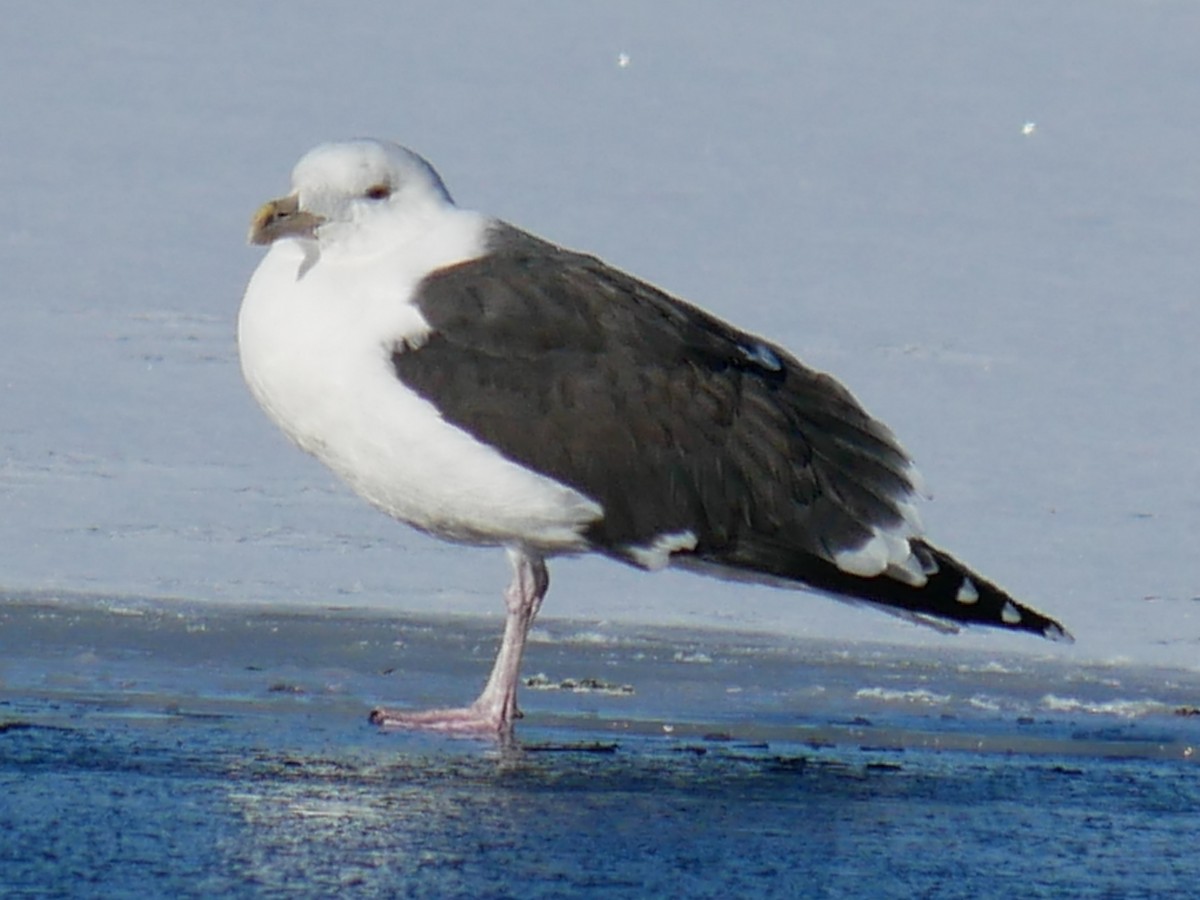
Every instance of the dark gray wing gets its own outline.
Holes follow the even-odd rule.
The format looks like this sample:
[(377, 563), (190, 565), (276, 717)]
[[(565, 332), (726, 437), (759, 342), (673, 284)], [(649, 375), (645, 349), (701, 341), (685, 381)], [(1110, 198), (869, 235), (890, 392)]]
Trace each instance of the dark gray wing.
[(886, 576), (860, 577), (838, 569), (836, 553), (857, 547), (877, 529), (897, 526), (914, 487), (907, 458), (888, 430), (870, 417), (845, 389), (828, 376), (809, 370), (790, 354), (588, 256), (567, 251), (502, 225), (486, 257), (435, 273), (421, 284), (416, 301), (434, 331), (419, 348), (397, 345), (391, 357), (397, 377), (438, 406), (446, 419), (523, 465), (571, 486), (600, 503), (604, 514), (586, 533), (594, 547), (629, 562), (642, 563), (635, 549), (651, 547), (657, 537), (690, 531), (697, 543), (681, 561), (737, 577), (781, 579), (913, 614), (1019, 630), (1069, 640), (1060, 624), (1018, 601), (944, 552), (919, 539), (909, 542), (925, 577), (921, 584)]
[(571, 486), (602, 504), (605, 513), (587, 535), (599, 549), (627, 557), (629, 546), (646, 546), (660, 535), (690, 530), (698, 538), (696, 553), (717, 558), (756, 543), (831, 560), (835, 552), (861, 544), (875, 527), (900, 523), (899, 503), (911, 492), (906, 457), (886, 428), (872, 419), (843, 387), (827, 376), (809, 370), (788, 353), (590, 257), (566, 251), (505, 225), (493, 237), (491, 254), (436, 273), (421, 283), (417, 303), (434, 332), (417, 350), (399, 346), (392, 357), (397, 377), (441, 408), (444, 417), (517, 462)]

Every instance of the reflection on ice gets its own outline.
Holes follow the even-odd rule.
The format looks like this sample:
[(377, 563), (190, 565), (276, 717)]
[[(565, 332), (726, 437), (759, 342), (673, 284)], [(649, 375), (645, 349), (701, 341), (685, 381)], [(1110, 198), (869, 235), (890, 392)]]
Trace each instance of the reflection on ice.
[[(1189, 841), (1200, 796), (1200, 717), (1173, 713), (1194, 707), (1200, 686), (1177, 671), (1169, 681), (1153, 671), (1095, 669), (1030, 658), (914, 657), (903, 648), (790, 641), (759, 635), (606, 628), (610, 641), (552, 639), (530, 646), (528, 668), (560, 690), (526, 690), (517, 741), (506, 744), (377, 731), (364, 718), (372, 703), (400, 696), (418, 703), (462, 696), (486, 673), (496, 629), (490, 620), (386, 618), (344, 610), (297, 613), (124, 602), (116, 616), (99, 604), (0, 604), (5, 653), (0, 660), (1, 889), (13, 892), (102, 885), (96, 892), (171, 896), (397, 894), (530, 897), (596, 892), (633, 896), (802, 894), (822, 885), (833, 894), (861, 893), (862, 884), (936, 886), (952, 875), (968, 893), (1061, 894), (1083, 883), (1119, 896), (1135, 870), (1138, 890), (1169, 887), (1182, 871), (1200, 878)], [(1007, 863), (1034, 855), (1045, 862), (1033, 875)], [(600, 632), (549, 620), (548, 634)], [(981, 867), (1002, 834), (1005, 859)], [(563, 690), (565, 684), (632, 688), (625, 690)]]

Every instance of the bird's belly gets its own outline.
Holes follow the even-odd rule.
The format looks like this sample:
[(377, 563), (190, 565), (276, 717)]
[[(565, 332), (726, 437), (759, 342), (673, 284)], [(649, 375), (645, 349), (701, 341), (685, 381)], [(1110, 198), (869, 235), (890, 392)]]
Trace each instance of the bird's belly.
[(253, 284), (239, 318), (239, 347), (244, 375), (252, 393), (268, 415), (294, 442), (330, 467), (364, 498), (397, 519), (443, 538), (478, 543), (519, 544), (546, 552), (569, 552), (587, 547), (580, 533), (603, 513), (598, 504), (565, 485), (520, 466), (443, 419), (433, 405), (411, 391), (395, 377), (389, 361), (393, 342), (380, 340), (377, 328), (362, 336), (344, 322), (305, 320), (302, 302), (281, 310), (253, 295)]

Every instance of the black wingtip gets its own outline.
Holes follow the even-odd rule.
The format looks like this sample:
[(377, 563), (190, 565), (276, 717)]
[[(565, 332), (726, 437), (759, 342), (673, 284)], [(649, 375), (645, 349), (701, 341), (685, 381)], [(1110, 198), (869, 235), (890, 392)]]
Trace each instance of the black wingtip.
[(1075, 640), (1074, 636), (1057, 622), (1051, 620), (1050, 624), (1046, 625), (1043, 629), (1042, 634), (1046, 639), (1056, 642), (1066, 644), (1074, 644)]
[(910, 544), (924, 576), (920, 584), (883, 574), (871, 577), (858, 576), (842, 571), (833, 564), (811, 557), (768, 558), (764, 555), (753, 559), (748, 568), (800, 582), (823, 592), (876, 604), (921, 622), (955, 625), (980, 625), (1014, 631), (1022, 631), (1060, 643), (1073, 643), (1074, 639), (1064, 626), (1054, 619), (1018, 601), (1000, 587), (984, 578), (943, 551), (921, 540), (913, 539)]
[(1074, 643), (1074, 638), (1060, 622), (1018, 601), (1000, 587), (979, 575), (947, 553), (921, 540), (913, 540), (912, 547), (918, 557), (933, 563), (929, 568), (933, 570), (924, 586), (910, 588), (911, 594), (897, 599), (926, 613), (959, 622), (1023, 631), (1060, 643)]

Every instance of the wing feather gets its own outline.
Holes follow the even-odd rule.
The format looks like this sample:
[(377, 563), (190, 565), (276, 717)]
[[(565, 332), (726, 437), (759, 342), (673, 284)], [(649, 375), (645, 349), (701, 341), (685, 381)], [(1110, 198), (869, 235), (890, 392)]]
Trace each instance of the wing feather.
[(828, 376), (808, 369), (791, 354), (586, 255), (568, 251), (504, 226), (485, 257), (432, 274), (420, 287), (417, 303), (433, 330), (421, 348), (396, 347), (392, 359), (397, 377), (441, 408), (444, 417), (521, 464), (562, 481), (598, 501), (605, 511), (588, 536), (598, 548), (622, 556), (624, 548), (648, 544), (661, 534), (689, 531), (697, 535), (697, 552), (710, 560), (757, 542), (831, 560), (837, 551), (863, 543), (875, 528), (896, 526), (913, 490), (908, 459), (888, 430), (869, 416), (847, 390)]

